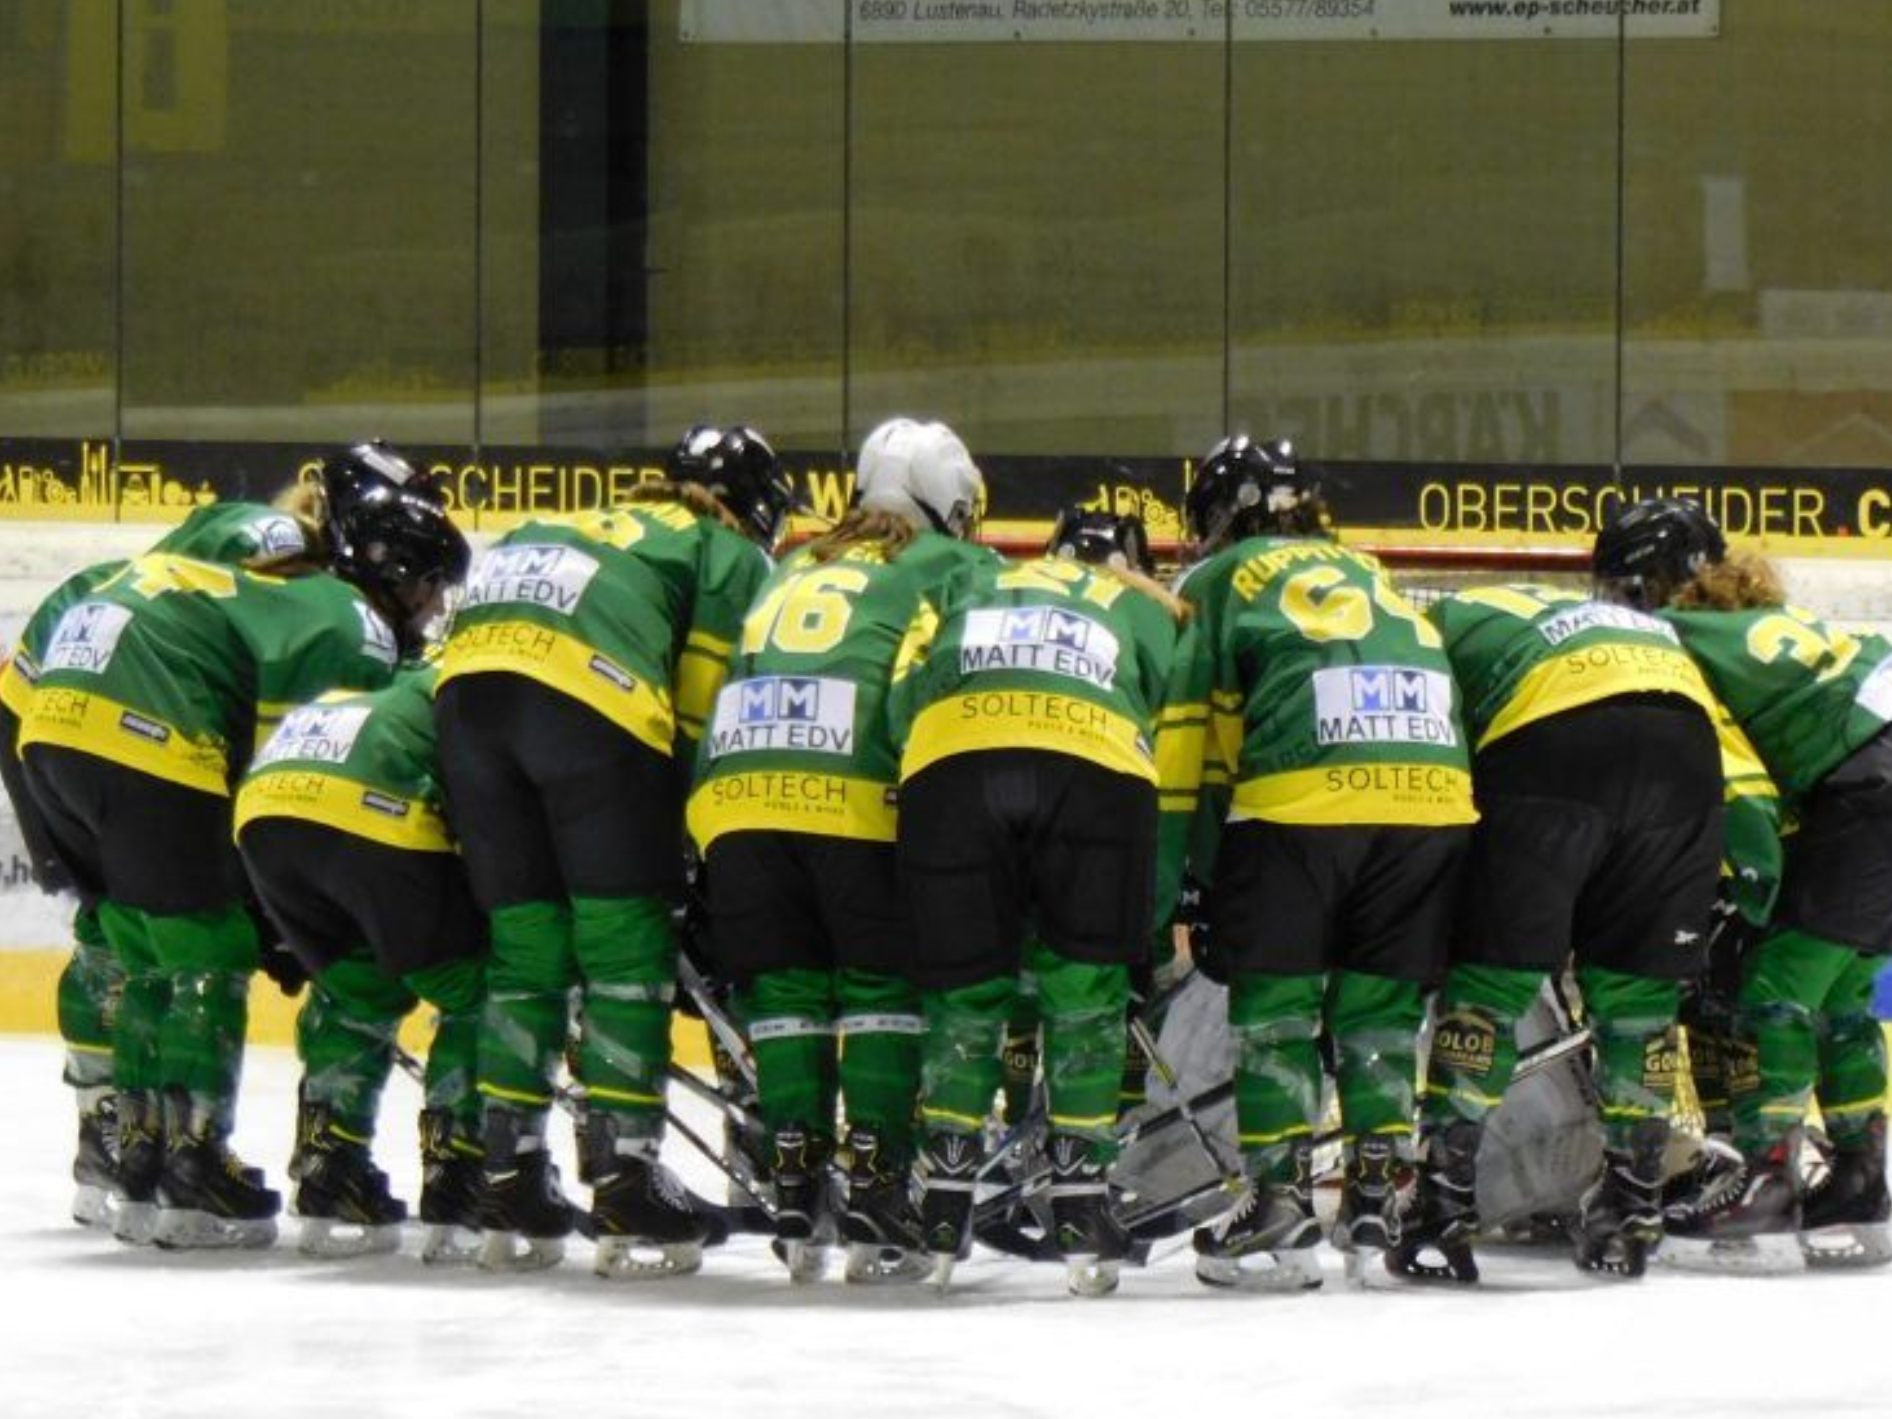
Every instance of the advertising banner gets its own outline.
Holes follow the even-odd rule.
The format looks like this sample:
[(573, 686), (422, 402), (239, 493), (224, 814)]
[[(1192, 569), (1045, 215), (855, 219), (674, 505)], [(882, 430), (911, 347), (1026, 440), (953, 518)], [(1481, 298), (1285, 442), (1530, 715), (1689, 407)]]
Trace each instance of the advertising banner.
[(1720, 32), (1720, 0), (769, 0), (683, 0), (680, 35), (688, 43), (866, 43), (1193, 42), (1571, 40), (1712, 38)]

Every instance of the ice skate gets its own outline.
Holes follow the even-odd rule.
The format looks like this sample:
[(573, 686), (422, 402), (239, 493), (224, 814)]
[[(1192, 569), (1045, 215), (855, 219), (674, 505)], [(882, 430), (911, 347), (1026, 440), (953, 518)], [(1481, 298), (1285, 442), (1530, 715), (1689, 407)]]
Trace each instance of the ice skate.
[(112, 1200), (116, 1179), (116, 1099), (110, 1088), (90, 1088), (80, 1091), (77, 1146), (73, 1164), (74, 1196), (72, 1206), (73, 1220), (81, 1226), (108, 1228), (112, 1221)]
[(1692, 1161), (1664, 1184), (1662, 1195), (1665, 1220), (1686, 1217), (1715, 1205), (1716, 1201), (1738, 1189), (1744, 1174), (1744, 1161), (1739, 1151), (1725, 1138), (1709, 1135), (1702, 1138)]
[(829, 1140), (813, 1134), (802, 1125), (789, 1125), (775, 1131), (771, 1171), (776, 1202), (775, 1235), (770, 1247), (787, 1268), (791, 1280), (799, 1284), (818, 1280), (824, 1273), (837, 1233), (829, 1191), (829, 1160), (832, 1150)]
[(151, 1239), (160, 1247), (181, 1249), (258, 1248), (270, 1246), (276, 1239), (280, 1194), (262, 1184), (259, 1172), (246, 1166), (228, 1147), (226, 1126), (215, 1118), (213, 1107), (176, 1089), (167, 1090), (163, 1101), (165, 1144), (156, 1186), (157, 1220)]
[(917, 1168), (922, 1184), (920, 1218), (923, 1243), (931, 1258), (930, 1284), (942, 1292), (948, 1287), (956, 1262), (969, 1255), (973, 1239), (972, 1224), (974, 1196), (982, 1151), (979, 1137), (974, 1134), (940, 1133), (928, 1137)]
[(517, 1110), (488, 1107), (484, 1122), (484, 1194), (481, 1211), (482, 1233), (478, 1262), (482, 1269), (500, 1271), (544, 1269), (558, 1264), (564, 1256), (565, 1241), (576, 1225), (575, 1209), (562, 1193), (558, 1170), (547, 1153), (543, 1133), (544, 1114), (529, 1116)]
[(1603, 1174), (1581, 1197), (1577, 1224), (1573, 1231), (1574, 1259), (1580, 1269), (1598, 1274), (1632, 1279), (1641, 1277), (1664, 1236), (1662, 1203), (1662, 1167), (1667, 1145), (1668, 1123), (1661, 1118), (1638, 1123), (1629, 1149), (1606, 1149)]
[(1804, 1201), (1799, 1243), (1807, 1266), (1821, 1270), (1878, 1266), (1892, 1262), (1892, 1203), (1886, 1183), (1886, 1119), (1874, 1117), (1863, 1140), (1836, 1148), (1828, 1160), (1825, 1174), (1810, 1188)]
[(1130, 1254), (1130, 1238), (1111, 1210), (1104, 1164), (1096, 1158), (1092, 1140), (1072, 1134), (1052, 1133), (1047, 1148), (1052, 1171), (1047, 1196), (1051, 1204), (1053, 1238), (1060, 1255), (1065, 1259), (1067, 1289), (1074, 1295), (1094, 1298), (1116, 1291), (1122, 1262)]
[(924, 1250), (921, 1219), (913, 1200), (910, 1170), (888, 1153), (877, 1131), (858, 1126), (850, 1130), (843, 1146), (847, 1158), (846, 1205), (841, 1231), (847, 1247), (846, 1281), (858, 1284), (909, 1284), (926, 1278), (932, 1266)]
[(1479, 1123), (1459, 1120), (1428, 1136), (1412, 1203), (1398, 1222), (1399, 1235), (1385, 1255), (1386, 1271), (1409, 1280), (1470, 1284), (1478, 1281), (1478, 1271), (1470, 1243), (1478, 1228), (1476, 1197), (1476, 1159), (1482, 1133)]
[(1330, 1241), (1343, 1254), (1346, 1278), (1352, 1285), (1367, 1286), (1373, 1278), (1384, 1276), (1384, 1256), (1399, 1236), (1397, 1211), (1402, 1167), (1394, 1138), (1387, 1135), (1369, 1135), (1358, 1139), (1348, 1150), (1341, 1204)]
[(1761, 1156), (1745, 1159), (1737, 1179), (1698, 1206), (1669, 1209), (1663, 1259), (1679, 1269), (1755, 1275), (1782, 1274), (1801, 1270), (1805, 1264), (1798, 1237), (1802, 1220), (1798, 1180), (1792, 1168), (1796, 1142), (1791, 1138), (1778, 1143)]
[(1294, 1292), (1316, 1288), (1322, 1283), (1317, 1251), (1321, 1236), (1312, 1198), (1312, 1145), (1304, 1140), (1294, 1146), (1291, 1175), (1285, 1182), (1250, 1176), (1246, 1193), (1236, 1207), (1210, 1226), (1197, 1229), (1193, 1236), (1197, 1278), (1208, 1286), (1256, 1291)]
[(130, 1091), (118, 1095), (116, 1125), (117, 1157), (111, 1186), (110, 1217), (113, 1233), (120, 1241), (135, 1245), (151, 1244), (155, 1234), (158, 1214), (156, 1188), (163, 1161), (163, 1123), (161, 1106), (155, 1091)]
[(587, 1121), (584, 1138), (586, 1177), (595, 1190), (590, 1225), (596, 1241), (594, 1273), (613, 1279), (653, 1279), (688, 1274), (700, 1269), (704, 1245), (715, 1236), (715, 1228), (674, 1174), (658, 1160), (659, 1139), (625, 1132), (625, 1121), (608, 1114), (595, 1114)]
[(346, 1133), (337, 1123), (330, 1108), (323, 1103), (303, 1102), (298, 1109), (297, 1148), (289, 1172), (298, 1182), (293, 1209), (301, 1221), (298, 1251), (314, 1257), (343, 1259), (398, 1251), (407, 1206), (389, 1193), (387, 1175), (373, 1164), (366, 1140)]
[(427, 1264), (470, 1263), (477, 1259), (481, 1243), (481, 1204), (483, 1193), (483, 1151), (476, 1140), (459, 1135), (448, 1110), (435, 1108), (422, 1111), (419, 1128), (422, 1166), (422, 1189), (419, 1202), (419, 1217), (425, 1228), (420, 1259)]

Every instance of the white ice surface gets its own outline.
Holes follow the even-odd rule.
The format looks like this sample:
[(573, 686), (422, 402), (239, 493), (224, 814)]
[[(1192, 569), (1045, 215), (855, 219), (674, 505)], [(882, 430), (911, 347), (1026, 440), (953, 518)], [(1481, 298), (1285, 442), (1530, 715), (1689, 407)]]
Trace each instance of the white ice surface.
[[(1481, 1419), (1485, 1416), (1884, 1416), (1892, 1413), (1883, 1354), (1892, 1313), (1892, 1271), (1760, 1279), (1655, 1274), (1638, 1285), (1590, 1281), (1556, 1254), (1489, 1253), (1476, 1291), (1348, 1291), (1330, 1254), (1325, 1289), (1291, 1298), (1209, 1292), (1194, 1280), (1183, 1241), (1161, 1244), (1149, 1269), (1128, 1272), (1116, 1297), (1088, 1302), (1065, 1295), (1060, 1270), (979, 1253), (961, 1266), (951, 1295), (790, 1282), (754, 1236), (711, 1252), (699, 1277), (654, 1283), (605, 1282), (589, 1273), (590, 1245), (576, 1240), (559, 1270), (505, 1278), (422, 1267), (412, 1235), (399, 1255), (353, 1263), (302, 1259), (286, 1236), (268, 1253), (175, 1255), (126, 1247), (67, 1221), (73, 1112), (55, 1040), (0, 1036), (0, 1094), (7, 1160), (0, 1172), (0, 1414), (9, 1419), (353, 1419), (476, 1416), (589, 1419), (602, 1415), (966, 1419), (1372, 1415), (1393, 1419)], [(295, 1067), (287, 1050), (260, 1049), (249, 1060), (237, 1145), (279, 1182), (291, 1137)], [(392, 1082), (379, 1153), (404, 1196), (416, 1194), (413, 1085)], [(707, 1191), (714, 1179), (673, 1140), (669, 1150), (688, 1179)]]

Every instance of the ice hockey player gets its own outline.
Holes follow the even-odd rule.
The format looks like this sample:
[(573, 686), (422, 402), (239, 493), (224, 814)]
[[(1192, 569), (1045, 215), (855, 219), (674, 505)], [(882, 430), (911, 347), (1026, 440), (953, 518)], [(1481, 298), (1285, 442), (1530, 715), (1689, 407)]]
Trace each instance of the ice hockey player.
[[(1074, 504), (1059, 511), (1044, 554), (1094, 564), (1116, 565), (1154, 578), (1158, 571), (1144, 520), (1136, 514), (1118, 514)], [(1040, 1017), (1036, 981), (1028, 971), (1021, 973), (1018, 997), (1008, 1024), (1002, 1054), (1002, 1107), (995, 1121), (1010, 1130), (1027, 1117), (1032, 1105), (1040, 1063), (1039, 1035)], [(1120, 1114), (1145, 1103), (1150, 1060), (1133, 1036), (1128, 1043), (1119, 1102)], [(1151, 961), (1151, 975), (1165, 982), (1174, 981), (1175, 960), (1172, 941), (1160, 962)], [(1133, 1008), (1139, 988), (1148, 988), (1149, 980), (1133, 979)]]
[(672, 904), (681, 884), (683, 793), (745, 612), (764, 578), (793, 498), (792, 484), (769, 445), (752, 428), (693, 428), (670, 455), (668, 478), (644, 485), (616, 508), (526, 522), (478, 559), (442, 657), (436, 716), (447, 801), (476, 897), (492, 919), (487, 1001), (479, 1051), (488, 1211), (480, 1262), (492, 1268), (553, 1265), (576, 1221), (547, 1153), (547, 1122), (567, 1038), (568, 990), (578, 987), (581, 1042), (574, 1072), (584, 1100), (580, 1176), (592, 1186), (597, 1270), (608, 1276), (666, 1274), (695, 1269), (712, 1225), (659, 1162), (676, 972)]
[(856, 505), (838, 526), (792, 556), (763, 588), (750, 612), (703, 742), (698, 782), (688, 808), (692, 836), (706, 855), (715, 965), (739, 986), (739, 1010), (751, 1040), (761, 1113), (772, 1134), (777, 1250), (798, 1280), (818, 1275), (837, 1220), (826, 1214), (838, 1090), (845, 1102), (846, 1207), (840, 1223), (849, 1280), (912, 1279), (923, 1273), (918, 1218), (908, 1192), (923, 1025), (917, 991), (904, 977), (908, 939), (895, 868), (897, 748), (889, 733), (886, 704), (896, 653), (921, 602), (965, 568), (998, 560), (972, 543), (983, 480), (963, 442), (944, 424), (895, 417), (872, 430), (859, 453)]
[(984, 1125), (1001, 1078), (1001, 1046), (1023, 968), (1037, 977), (1043, 1028), (1053, 1231), (1074, 1292), (1098, 1295), (1113, 1289), (1129, 1240), (1110, 1210), (1105, 1174), (1113, 1158), (1131, 966), (1145, 958), (1152, 932), (1158, 777), (1153, 738), (1186, 613), (1167, 591), (1132, 569), (1055, 557), (974, 570), (920, 609), (895, 670), (895, 735), (903, 741), (898, 865), (913, 924), (912, 977), (921, 988), (927, 1027), (922, 1075), (922, 1223), (939, 1285), (969, 1248)]
[(1573, 1235), (1577, 1265), (1599, 1273), (1638, 1277), (1661, 1238), (1661, 1191), (1676, 1073), (1674, 1032), (1681, 982), (1699, 973), (1721, 861), (1723, 780), (1712, 695), (1670, 627), (1647, 613), (1546, 586), (1511, 585), (1467, 588), (1431, 608), (1461, 693), (1478, 809), (1448, 976), (1437, 1002), (1423, 1107), (1417, 1198), (1388, 1261), (1394, 1272), (1422, 1279), (1476, 1280), (1470, 1243), (1477, 1224), (1475, 1168), (1486, 1117), (1504, 1096), (1517, 1059), (1517, 1026), (1571, 954), (1592, 1039), (1604, 1138), (1603, 1175), (1583, 1195)]
[[(394, 450), (380, 443), (350, 446), (325, 459), (319, 479), (290, 489), (272, 505), (228, 500), (197, 509), (149, 550), (276, 575), (299, 575), (330, 568), (333, 545), (348, 538), (347, 527), (363, 495), (376, 487), (406, 487), (437, 501), (438, 491)], [(58, 986), (58, 1018), (67, 1053), (66, 1081), (74, 1087), (80, 1105), (79, 1144), (75, 1164), (75, 1219), (89, 1226), (108, 1223), (115, 1139), (116, 1100), (111, 1081), (111, 1022), (124, 974), (97, 921), (96, 904), (81, 893), (73, 923), (75, 946)], [(75, 890), (75, 885), (55, 861), (22, 777), (17, 752), (18, 729), (47, 641), (62, 614), (126, 565), (118, 560), (86, 568), (66, 580), (34, 610), (0, 676), (0, 772), (42, 887), (51, 892)]]
[[(1193, 872), (1209, 882), (1210, 943), (1229, 984), (1229, 1026), (1236, 1043), (1236, 1127), (1250, 1186), (1238, 1208), (1196, 1234), (1197, 1276), (1207, 1284), (1293, 1290), (1320, 1284), (1311, 1163), (1322, 1083), (1319, 1035), (1330, 1038), (1346, 1144), (1346, 1181), (1334, 1241), (1359, 1277), (1393, 1237), (1396, 1174), (1410, 1145), (1423, 991), (1441, 976), (1459, 868), (1474, 817), (1466, 741), (1439, 633), (1393, 589), (1376, 559), (1338, 545), (1317, 475), (1286, 444), (1233, 435), (1210, 449), (1186, 494), (1186, 512), (1199, 557), (1179, 587), (1196, 614), (1195, 661), (1186, 691), (1167, 711), (1165, 743), (1192, 763), (1203, 789), (1189, 855)], [(1192, 829), (1187, 814), (1165, 815), (1165, 878), (1182, 859), (1174, 840)]]
[[(237, 841), (253, 886), (311, 977), (296, 1027), (302, 1070), (292, 1176), (304, 1252), (324, 1257), (394, 1250), (407, 1211), (370, 1155), (381, 1095), (394, 1063), (400, 1020), (422, 1000), (439, 1012), (424, 1078), (425, 1106), (421, 1114), (423, 1261), (470, 1259), (480, 1225), (480, 1112), (475, 1080), (487, 932), (444, 816), (432, 705), (435, 669), (409, 661), (384, 690), (331, 693), (291, 711), (256, 758), (236, 797)], [(464, 577), (464, 547), (448, 578)]]
[[(1733, 1081), (1734, 1142), (1744, 1158), (1744, 1174), (1694, 1207), (1670, 1210), (1665, 1255), (1676, 1265), (1765, 1272), (1818, 1265), (1882, 1264), (1892, 1259), (1885, 1167), (1887, 1070), (1883, 1032), (1871, 1012), (1873, 981), (1892, 946), (1892, 861), (1885, 846), (1892, 816), (1892, 647), (1878, 635), (1843, 630), (1787, 603), (1776, 571), (1756, 554), (1729, 550), (1720, 529), (1697, 505), (1678, 499), (1652, 499), (1625, 508), (1598, 534), (1593, 560), (1599, 595), (1658, 614), (1673, 627), (1723, 705), (1750, 739), (1800, 826), (1785, 841), (1784, 878), (1769, 930), (1742, 962)], [(1804, 1197), (1796, 1162), (1808, 1104), (1817, 1096), (1832, 1151), (1826, 1175)]]
[(335, 686), (370, 687), (385, 683), (420, 623), (439, 607), (445, 550), (459, 538), (437, 505), (388, 488), (351, 515), (352, 553), (335, 557), (339, 577), (317, 574), (282, 579), (164, 553), (133, 559), (65, 610), (49, 635), (19, 734), (26, 779), (61, 863), (98, 906), (99, 920), (125, 974), (113, 1034), (113, 1080), (118, 1092), (115, 1228), (123, 1237), (175, 1246), (267, 1244), (280, 1199), (227, 1149), (242, 1053), (249, 978), (259, 949), (231, 836), (231, 789), (255, 742), (260, 705), (297, 703)]

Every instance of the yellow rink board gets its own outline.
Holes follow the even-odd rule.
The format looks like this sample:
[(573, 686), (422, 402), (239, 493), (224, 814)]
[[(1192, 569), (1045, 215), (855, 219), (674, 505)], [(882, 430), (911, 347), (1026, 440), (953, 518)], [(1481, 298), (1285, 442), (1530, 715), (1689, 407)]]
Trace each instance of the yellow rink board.
[[(57, 1030), (55, 984), (68, 956), (64, 950), (0, 950), (0, 1033), (54, 1034)], [(288, 998), (267, 977), (257, 975), (250, 994), (249, 1041), (258, 1044), (290, 1045), (293, 1041), (295, 1014), (302, 997)], [(678, 1015), (672, 1029), (676, 1063), (693, 1068), (708, 1068), (711, 1059), (706, 1033), (700, 1021)], [(431, 1035), (432, 1011), (424, 1006), (407, 1017), (401, 1030), (401, 1043), (411, 1053), (423, 1055)]]

